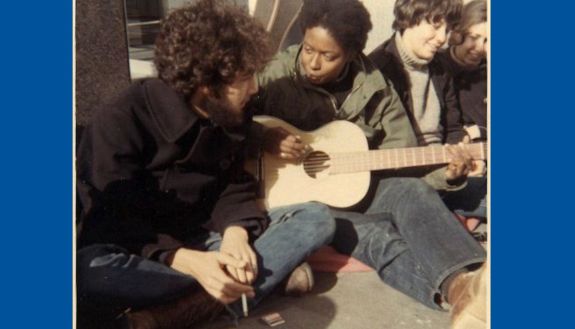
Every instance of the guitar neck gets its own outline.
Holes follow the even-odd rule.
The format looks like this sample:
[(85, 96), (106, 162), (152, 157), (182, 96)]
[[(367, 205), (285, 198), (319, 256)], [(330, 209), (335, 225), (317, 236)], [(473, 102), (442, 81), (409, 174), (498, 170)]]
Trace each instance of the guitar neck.
[[(389, 169), (395, 169), (424, 166), (448, 163), (451, 161), (451, 156), (444, 145), (432, 145), (434, 146), (375, 150), (364, 152), (330, 153), (331, 162), (330, 169), (330, 174), (348, 173)], [(474, 160), (482, 160), (486, 159), (486, 143), (475, 143), (465, 145)]]

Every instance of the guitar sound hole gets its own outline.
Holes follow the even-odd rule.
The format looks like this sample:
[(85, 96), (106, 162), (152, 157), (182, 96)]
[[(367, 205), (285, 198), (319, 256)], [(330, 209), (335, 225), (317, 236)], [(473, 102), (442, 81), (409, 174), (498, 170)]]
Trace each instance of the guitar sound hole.
[(322, 174), (327, 174), (328, 170), (330, 166), (330, 159), (329, 155), (323, 152), (319, 151), (313, 151), (307, 155), (303, 162), (304, 170), (311, 178), (316, 178)]

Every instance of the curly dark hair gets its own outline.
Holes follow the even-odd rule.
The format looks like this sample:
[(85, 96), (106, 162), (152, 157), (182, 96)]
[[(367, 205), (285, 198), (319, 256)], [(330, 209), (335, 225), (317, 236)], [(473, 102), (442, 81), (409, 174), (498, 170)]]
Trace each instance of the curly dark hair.
[(462, 5), (462, 0), (397, 0), (394, 7), (394, 13), (395, 19), (392, 25), (392, 28), (401, 32), (410, 27), (417, 25), (424, 19), (431, 23), (433, 23), (445, 20), (448, 27), (450, 29), (456, 24), (460, 16)]
[(224, 85), (233, 82), (239, 74), (252, 74), (261, 70), (270, 59), (273, 54), (269, 43), (269, 37), (264, 28), (240, 8), (236, 6), (226, 4), (220, 0), (200, 0), (194, 4), (176, 10), (169, 14), (162, 23), (161, 29), (156, 41), (154, 65), (155, 64), (159, 78), (183, 96), (187, 101), (194, 94), (198, 87), (205, 86), (217, 94)]
[(304, 0), (303, 6), (300, 15), (300, 25), (303, 35), (307, 29), (320, 26), (328, 30), (330, 34), (346, 52), (361, 53), (366, 45), (368, 32), (372, 29), (372, 24), (370, 20), (370, 14), (361, 2), (357, 0)]

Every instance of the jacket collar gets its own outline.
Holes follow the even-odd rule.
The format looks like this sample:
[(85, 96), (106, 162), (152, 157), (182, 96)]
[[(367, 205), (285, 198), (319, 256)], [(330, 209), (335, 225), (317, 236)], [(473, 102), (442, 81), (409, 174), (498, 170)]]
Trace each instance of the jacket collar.
[[(147, 108), (153, 120), (157, 125), (159, 130), (162, 135), (168, 142), (172, 143), (176, 141), (186, 134), (193, 126), (201, 120), (186, 104), (183, 97), (158, 78), (143, 80), (144, 94)], [(226, 128), (220, 126), (209, 120), (203, 120), (207, 125), (216, 128), (221, 128), (222, 132), (232, 140), (238, 142), (245, 140), (247, 132), (248, 123), (235, 127)], [(251, 119), (250, 115), (246, 115)], [(249, 122), (251, 120), (245, 119)]]
[(450, 69), (454, 72), (454, 75), (460, 74), (464, 72), (473, 72), (477, 71), (486, 70), (487, 64), (486, 59), (482, 59), (478, 65), (474, 66), (466, 66), (458, 60), (456, 58), (454, 52), (454, 47), (450, 47), (445, 53), (445, 57), (449, 60), (447, 60), (448, 65), (450, 65)]
[(148, 110), (163, 137), (170, 142), (174, 142), (183, 136), (198, 120), (197, 116), (186, 104), (183, 97), (159, 79), (147, 79), (142, 82), (147, 110)]
[[(429, 71), (430, 76), (432, 80), (435, 80), (438, 76), (447, 74), (442, 66), (439, 62), (438, 56), (439, 54), (438, 52), (431, 61), (427, 64)], [(385, 51), (393, 56), (403, 65), (406, 65), (402, 61), (399, 52), (398, 47), (396, 43), (395, 36), (393, 36), (385, 42), (384, 47)], [(384, 65), (390, 60), (391, 60), (391, 56), (385, 56)], [(401, 71), (402, 71), (406, 74), (405, 68), (401, 67)], [(436, 88), (439, 86), (435, 86)]]
[[(357, 72), (348, 101), (344, 102), (343, 106), (350, 109), (354, 112), (359, 111), (364, 108), (366, 104), (375, 93), (388, 87), (387, 83), (379, 71), (365, 55), (362, 53), (351, 63), (350, 70)], [(305, 78), (303, 69), (300, 64), (300, 55), (303, 48), (302, 43), (298, 46), (293, 46), (287, 51), (293, 54), (292, 61), (292, 69), (290, 75), (307, 88), (316, 89), (322, 89), (310, 83)], [(361, 86), (361, 93), (357, 92)], [(297, 47), (297, 50), (293, 49)]]
[[(391, 54), (398, 59), (400, 59), (399, 50), (398, 50), (395, 38), (395, 35), (391, 35), (393, 36), (389, 38), (384, 45), (384, 47), (385, 51)], [(389, 58), (387, 56), (383, 58)]]

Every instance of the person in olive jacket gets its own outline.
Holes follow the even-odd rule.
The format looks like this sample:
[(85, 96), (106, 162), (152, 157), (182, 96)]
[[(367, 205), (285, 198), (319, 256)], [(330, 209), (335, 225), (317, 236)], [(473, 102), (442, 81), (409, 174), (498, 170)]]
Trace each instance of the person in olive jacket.
[(299, 266), (310, 253), (331, 240), (336, 225), (324, 205), (309, 203), (272, 209), (267, 213), (261, 210), (256, 202), (256, 184), (254, 178), (243, 170), (246, 136), (251, 119), (244, 107), (257, 88), (254, 73), (263, 67), (270, 56), (265, 30), (240, 9), (217, 1), (203, 0), (175, 11), (164, 20), (157, 42), (155, 62), (160, 78), (137, 81), (110, 103), (101, 107), (84, 133), (78, 152), (78, 193), (82, 210), (78, 231), (77, 274), (78, 327), (179, 328), (216, 314), (226, 305), (233, 315), (238, 316), (242, 309), (239, 298), (246, 294), (250, 306), (254, 306), (293, 271), (295, 285), (285, 287), (290, 293), (309, 292), (313, 283), (309, 268)]

